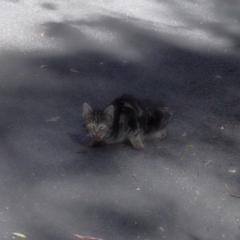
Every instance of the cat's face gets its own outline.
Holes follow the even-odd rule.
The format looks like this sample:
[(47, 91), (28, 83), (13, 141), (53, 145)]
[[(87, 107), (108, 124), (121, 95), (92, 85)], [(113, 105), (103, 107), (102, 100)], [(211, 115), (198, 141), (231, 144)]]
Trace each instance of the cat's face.
[(114, 109), (113, 105), (111, 105), (104, 111), (93, 111), (91, 107), (86, 103), (84, 103), (83, 108), (84, 126), (87, 132), (92, 136), (95, 141), (101, 141), (109, 132), (112, 125), (113, 118), (114, 114)]

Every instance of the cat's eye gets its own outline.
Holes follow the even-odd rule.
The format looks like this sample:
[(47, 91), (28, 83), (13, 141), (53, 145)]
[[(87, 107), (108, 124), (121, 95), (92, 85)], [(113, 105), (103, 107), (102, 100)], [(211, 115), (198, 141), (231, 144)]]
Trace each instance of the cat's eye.
[(104, 124), (100, 124), (99, 127), (99, 129), (106, 129), (108, 127)]
[(94, 126), (94, 124), (93, 123), (89, 123), (86, 125), (90, 128), (93, 128)]

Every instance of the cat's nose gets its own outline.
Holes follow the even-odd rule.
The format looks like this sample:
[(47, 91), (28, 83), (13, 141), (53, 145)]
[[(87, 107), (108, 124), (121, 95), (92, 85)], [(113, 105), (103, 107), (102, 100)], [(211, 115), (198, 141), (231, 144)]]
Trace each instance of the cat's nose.
[(95, 140), (100, 140), (101, 138), (102, 137), (98, 134), (94, 134), (94, 136), (93, 136)]

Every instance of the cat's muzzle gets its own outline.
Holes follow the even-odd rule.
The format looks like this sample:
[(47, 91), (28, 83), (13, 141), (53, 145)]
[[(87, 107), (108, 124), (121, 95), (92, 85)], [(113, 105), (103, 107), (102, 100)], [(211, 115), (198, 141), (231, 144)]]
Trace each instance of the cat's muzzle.
[(94, 140), (97, 141), (101, 141), (102, 137), (99, 135), (93, 135)]

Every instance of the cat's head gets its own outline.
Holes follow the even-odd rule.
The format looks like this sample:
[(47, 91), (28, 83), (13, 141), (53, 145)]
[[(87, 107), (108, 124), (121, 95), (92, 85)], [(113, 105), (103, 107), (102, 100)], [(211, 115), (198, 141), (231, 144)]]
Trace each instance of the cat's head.
[(87, 132), (92, 136), (95, 141), (101, 141), (109, 132), (112, 126), (113, 119), (114, 115), (114, 109), (113, 105), (111, 105), (104, 111), (95, 111), (86, 103), (84, 103), (83, 108), (84, 126)]

